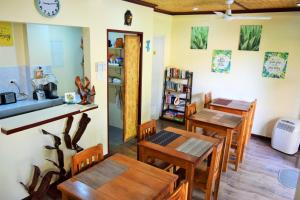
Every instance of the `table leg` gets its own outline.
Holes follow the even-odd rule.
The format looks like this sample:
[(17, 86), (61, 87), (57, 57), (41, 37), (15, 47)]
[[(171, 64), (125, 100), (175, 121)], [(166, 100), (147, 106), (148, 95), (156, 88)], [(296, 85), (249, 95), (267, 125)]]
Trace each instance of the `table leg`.
[(188, 183), (188, 199), (191, 200), (192, 198), (193, 185), (194, 177), (194, 173), (195, 169), (193, 164), (191, 164), (187, 167), (186, 172), (186, 176)]
[(225, 148), (223, 166), (223, 172), (226, 172), (227, 171), (228, 161), (229, 163), (230, 149), (232, 141), (232, 129), (227, 129), (226, 141)]
[(145, 155), (144, 147), (143, 146), (139, 146), (138, 149), (138, 155), (139, 161), (146, 163), (146, 159), (147, 155)]

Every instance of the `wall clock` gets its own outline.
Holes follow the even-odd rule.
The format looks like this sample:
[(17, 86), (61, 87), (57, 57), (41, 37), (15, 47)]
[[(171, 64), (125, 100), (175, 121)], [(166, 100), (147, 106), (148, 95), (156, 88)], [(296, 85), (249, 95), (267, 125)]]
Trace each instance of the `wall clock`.
[(58, 0), (35, 0), (35, 5), (37, 9), (42, 16), (49, 17), (53, 17), (57, 15), (60, 9), (60, 1)]

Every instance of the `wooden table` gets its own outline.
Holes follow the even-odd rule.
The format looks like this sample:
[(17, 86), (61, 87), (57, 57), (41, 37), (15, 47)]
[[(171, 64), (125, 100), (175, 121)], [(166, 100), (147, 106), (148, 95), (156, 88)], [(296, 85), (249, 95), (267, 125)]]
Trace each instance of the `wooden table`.
[(173, 192), (175, 183), (178, 177), (175, 175), (130, 158), (120, 154), (115, 154), (98, 164), (58, 185), (58, 189), (62, 192), (63, 200), (68, 199), (85, 199), (117, 200), (152, 199), (165, 199)]
[(240, 115), (244, 117), (245, 123), (246, 129), (245, 127), (245, 132), (243, 140), (243, 144), (242, 153), (240, 161), (242, 162), (243, 158), (244, 152), (245, 147), (251, 135), (251, 124), (250, 126), (251, 121), (250, 117), (251, 102), (244, 101), (240, 100), (229, 99), (223, 98), (216, 98), (210, 103), (209, 108), (215, 110), (217, 110), (229, 113)]
[(190, 127), (188, 127), (189, 131), (191, 128), (194, 133), (197, 126), (208, 130), (216, 131), (218, 135), (225, 136), (225, 149), (224, 154), (223, 171), (226, 172), (228, 164), (229, 158), (230, 149), (232, 141), (233, 130), (238, 130), (241, 128), (243, 119), (241, 116), (227, 113), (215, 110), (208, 109), (204, 109), (199, 112), (190, 116), (188, 119), (190, 120)]
[(249, 112), (251, 107), (251, 102), (244, 101), (238, 100), (229, 99), (221, 98), (216, 98), (209, 104), (210, 109), (218, 110), (235, 114), (242, 115), (243, 112)]
[[(156, 158), (180, 167), (186, 169), (186, 175), (188, 182), (189, 186), (188, 191), (188, 196), (190, 200), (192, 196), (193, 183), (194, 177), (194, 173), (196, 166), (209, 156), (212, 152), (214, 146), (220, 142), (218, 139), (213, 138), (179, 129), (169, 127), (163, 130), (181, 135), (166, 146), (159, 145), (146, 140), (139, 142), (139, 157), (141, 161), (146, 162), (150, 156), (150, 158)], [(191, 140), (195, 139), (206, 142), (210, 142), (211, 146), (206, 150), (201, 153), (201, 155), (197, 156), (182, 152), (183, 151), (177, 150), (183, 145), (187, 143), (184, 143)]]

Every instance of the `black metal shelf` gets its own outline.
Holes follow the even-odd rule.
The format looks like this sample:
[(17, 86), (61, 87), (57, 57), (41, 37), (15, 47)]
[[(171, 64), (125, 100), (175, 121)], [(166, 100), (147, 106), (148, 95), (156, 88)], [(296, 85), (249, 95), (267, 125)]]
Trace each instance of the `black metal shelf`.
[[(162, 99), (163, 97), (162, 111), (160, 119), (168, 120), (169, 121), (173, 121), (177, 123), (183, 123), (185, 122), (185, 118), (184, 118), (186, 110), (186, 105), (191, 102), (192, 92), (193, 72), (187, 72), (188, 77), (186, 78), (180, 78), (167, 76), (167, 70), (165, 70), (165, 72), (164, 77), (165, 75), (164, 84), (164, 89)], [(167, 95), (172, 95), (170, 94), (175, 94), (171, 96), (177, 96), (181, 101), (185, 101), (185, 103), (178, 106), (179, 107), (182, 109), (176, 109), (176, 106), (172, 103), (167, 103), (166, 100)], [(178, 91), (167, 88), (167, 82), (173, 82), (173, 83), (182, 85), (185, 87), (186, 91)], [(186, 82), (188, 83), (184, 84), (180, 83), (171, 81), (171, 79), (184, 80), (188, 81)], [(170, 111), (169, 115), (166, 115), (166, 112)], [(183, 95), (185, 95), (185, 99), (184, 97)]]

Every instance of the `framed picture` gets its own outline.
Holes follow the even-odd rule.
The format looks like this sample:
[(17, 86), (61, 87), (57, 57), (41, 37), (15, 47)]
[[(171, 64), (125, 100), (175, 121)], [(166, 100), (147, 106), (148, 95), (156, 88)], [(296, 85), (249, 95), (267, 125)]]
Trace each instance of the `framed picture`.
[(201, 26), (199, 27), (192, 27), (191, 34), (191, 49), (207, 49), (208, 38), (208, 34), (209, 28), (208, 26)]
[(262, 72), (263, 77), (268, 77), (273, 78), (284, 79), (286, 74), (287, 66), (287, 62), (289, 53), (285, 52), (266, 52), (265, 54), (263, 70), (263, 74)]
[(213, 51), (212, 62), (212, 72), (223, 73), (229, 73), (231, 68), (231, 57), (232, 51), (230, 50), (215, 50)]
[(260, 41), (261, 41), (262, 25), (242, 25), (240, 31), (240, 37), (239, 46), (239, 50), (250, 51), (259, 51)]
[(67, 92), (69, 93), (65, 93), (65, 102), (69, 104), (77, 103), (76, 102), (76, 93), (74, 92)]

